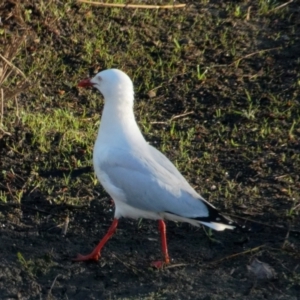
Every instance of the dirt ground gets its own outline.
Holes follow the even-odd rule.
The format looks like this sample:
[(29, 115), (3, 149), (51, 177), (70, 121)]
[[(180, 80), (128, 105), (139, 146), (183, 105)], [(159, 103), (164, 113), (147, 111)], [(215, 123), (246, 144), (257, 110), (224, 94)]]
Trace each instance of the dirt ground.
[[(162, 270), (155, 270), (150, 267), (150, 262), (161, 257), (157, 229), (151, 221), (144, 221), (138, 229), (135, 221), (122, 220), (116, 235), (106, 246), (98, 263), (72, 263), (70, 259), (78, 253), (88, 253), (109, 226), (112, 218), (112, 208), (107, 198), (102, 201), (94, 200), (89, 208), (70, 211), (71, 225), (65, 238), (52, 221), (36, 222), (36, 214), (46, 212), (46, 216), (67, 213), (64, 207), (52, 207), (46, 204), (26, 203), (30, 209), (4, 209), (1, 233), (1, 250), (3, 254), (1, 261), (1, 299), (176, 299), (297, 299), (299, 291), (298, 282), (290, 282), (292, 273), (298, 263), (299, 236), (291, 233), (286, 250), (281, 250), (286, 233), (285, 231), (272, 228), (267, 228), (252, 234), (243, 234), (227, 232), (215, 234), (215, 238), (221, 243), (211, 243), (202, 230), (192, 228), (188, 225), (177, 226), (168, 222), (168, 237), (170, 254), (173, 259), (170, 266)], [(274, 279), (256, 283), (248, 273), (246, 267), (252, 255), (257, 255), (260, 260), (269, 263), (278, 273)], [(234, 257), (233, 255), (250, 249), (247, 254)], [(20, 252), (26, 261), (17, 257)], [(266, 244), (265, 248), (255, 249)]]
[[(17, 72), (0, 85), (3, 90), (0, 139), (0, 299), (203, 299), (207, 300), (230, 299), (300, 299), (300, 184), (299, 180), (300, 164), (300, 8), (296, 2), (276, 1), (183, 1), (187, 8), (156, 11), (133, 9), (98, 8), (70, 1), (10, 1), (0, 4), (0, 52), (27, 76), (28, 82)], [(165, 153), (175, 163), (195, 189), (226, 214), (251, 228), (251, 232), (231, 231), (215, 232), (209, 237), (202, 228), (167, 221), (167, 235), (171, 264), (160, 270), (150, 268), (150, 262), (160, 258), (160, 241), (156, 221), (120, 219), (118, 231), (103, 249), (99, 262), (83, 263), (71, 262), (77, 253), (88, 254), (108, 230), (113, 218), (113, 202), (93, 177), (91, 162), (92, 148), (102, 107), (100, 95), (93, 91), (78, 91), (76, 83), (90, 74), (109, 67), (117, 67), (126, 71), (134, 79), (137, 102), (135, 110), (139, 124), (148, 141)], [(255, 258), (264, 263), (263, 270), (252, 272), (248, 269)], [(58, 113), (62, 126), (48, 128), (54, 121), (50, 117)], [(0, 71), (3, 73), (4, 59)]]

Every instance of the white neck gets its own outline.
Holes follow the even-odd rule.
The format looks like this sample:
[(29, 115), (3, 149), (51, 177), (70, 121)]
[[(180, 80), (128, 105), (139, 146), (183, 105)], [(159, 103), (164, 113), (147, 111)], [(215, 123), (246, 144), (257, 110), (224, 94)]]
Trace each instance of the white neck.
[(131, 99), (127, 97), (115, 99), (108, 99), (105, 103), (97, 139), (97, 143), (104, 145), (109, 145), (110, 147), (115, 145), (127, 147), (136, 145), (141, 142), (141, 139), (145, 141), (136, 122), (133, 110), (133, 95)]

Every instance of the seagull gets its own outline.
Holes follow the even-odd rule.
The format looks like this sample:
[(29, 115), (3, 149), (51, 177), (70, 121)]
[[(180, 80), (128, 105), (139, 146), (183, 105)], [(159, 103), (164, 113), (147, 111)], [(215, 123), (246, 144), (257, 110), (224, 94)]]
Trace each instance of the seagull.
[(73, 261), (81, 261), (98, 260), (103, 247), (115, 232), (120, 218), (124, 217), (136, 219), (142, 218), (158, 220), (161, 242), (163, 260), (152, 263), (152, 266), (159, 268), (170, 263), (167, 244), (165, 219), (180, 222), (186, 222), (196, 226), (204, 225), (218, 231), (237, 228), (238, 225), (218, 212), (216, 208), (195, 191), (192, 187), (168, 158), (158, 150), (147, 143), (139, 128), (135, 118), (133, 109), (134, 101), (134, 90), (133, 83), (129, 76), (120, 70), (116, 69), (108, 69), (98, 73), (94, 78), (81, 80), (78, 87), (93, 87), (99, 90), (104, 98), (104, 107), (100, 125), (93, 152), (93, 166), (98, 179), (106, 191), (112, 198), (115, 204), (114, 219), (107, 233), (95, 248), (88, 256), (79, 254)]

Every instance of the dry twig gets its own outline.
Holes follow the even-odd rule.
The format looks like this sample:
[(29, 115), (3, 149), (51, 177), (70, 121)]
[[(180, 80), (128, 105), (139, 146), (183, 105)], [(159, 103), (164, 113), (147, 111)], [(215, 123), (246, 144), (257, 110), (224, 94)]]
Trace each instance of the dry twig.
[(52, 292), (52, 288), (53, 289), (58, 277), (62, 275), (60, 274), (59, 274), (55, 277), (54, 281), (53, 281), (49, 291), (48, 290), (47, 298), (48, 300)]
[(249, 253), (253, 253), (251, 252), (257, 251), (267, 246), (264, 244), (259, 246), (258, 247), (252, 248), (248, 250), (241, 252), (231, 255), (225, 257), (217, 260), (210, 263), (208, 264), (213, 264), (218, 263), (225, 260), (230, 259), (234, 257), (235, 257)]
[(233, 66), (231, 65), (239, 64), (241, 60), (254, 56), (254, 55), (263, 53), (275, 50), (279, 50), (283, 48), (281, 47), (276, 47), (274, 48), (264, 49), (253, 52), (242, 57), (236, 60), (227, 66)]
[[(3, 127), (5, 105), (4, 101), (14, 97), (29, 86), (29, 83), (24, 73), (17, 67), (13, 63), (13, 61), (18, 54), (27, 38), (26, 34), (22, 36), (17, 36), (12, 38), (4, 45), (2, 53), (0, 53), (0, 84), (1, 96), (0, 119), (0, 130), (5, 134), (11, 135), (10, 133), (5, 131)], [(11, 76), (20, 76), (22, 77), (14, 87), (8, 86), (10, 87), (3, 87), (3, 85)], [(17, 115), (18, 118), (18, 104), (16, 99)]]
[(226, 213), (226, 215), (230, 216), (231, 217), (236, 218), (247, 221), (248, 222), (254, 223), (265, 226), (271, 228), (276, 228), (284, 230), (289, 230), (289, 232), (294, 233), (300, 233), (300, 230), (298, 230), (295, 228), (287, 228), (282, 225), (270, 224), (253, 220), (248, 218), (243, 217), (233, 214)]
[(167, 9), (178, 8), (182, 8), (186, 6), (186, 4), (182, 4), (166, 5), (149, 5), (133, 4), (129, 4), (109, 3), (105, 3), (92, 1), (84, 0), (78, 0), (79, 3), (84, 3), (93, 5), (98, 6), (104, 7), (119, 8), (130, 8), (153, 9)]
[(269, 11), (268, 14), (272, 13), (273, 12), (286, 6), (293, 2), (295, 0), (291, 0), (287, 2), (278, 6), (277, 6)]
[(149, 123), (154, 124), (163, 124), (165, 125), (170, 123), (175, 120), (182, 118), (184, 118), (189, 115), (194, 114), (194, 113), (192, 110), (191, 112), (187, 112), (182, 114), (176, 115), (172, 117), (167, 121), (154, 121)]

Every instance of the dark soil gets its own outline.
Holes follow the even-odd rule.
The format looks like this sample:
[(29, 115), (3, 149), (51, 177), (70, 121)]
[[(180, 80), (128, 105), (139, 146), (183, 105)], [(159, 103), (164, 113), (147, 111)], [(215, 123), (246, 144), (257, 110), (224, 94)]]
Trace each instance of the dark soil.
[[(3, 121), (5, 125), (0, 133), (0, 299), (254, 299), (300, 299), (300, 223), (299, 219), (300, 171), (300, 62), (300, 10), (297, 1), (272, 11), (286, 1), (260, 1), (274, 5), (264, 12), (261, 5), (250, 1), (227, 3), (223, 1), (186, 1), (187, 8), (165, 11), (102, 9), (66, 1), (51, 1), (43, 8), (42, 2), (27, 1), (10, 1), (0, 4), (1, 27), (0, 48), (2, 55), (15, 37), (26, 36), (15, 56), (14, 64), (28, 76), (31, 86), (19, 92), (22, 78), (18, 75), (3, 83), (5, 98)], [(167, 222), (168, 245), (172, 263), (161, 270), (152, 269), (149, 262), (160, 259), (160, 244), (156, 221), (121, 219), (116, 235), (106, 244), (99, 262), (72, 263), (77, 253), (88, 254), (106, 232), (113, 219), (114, 204), (100, 185), (94, 186), (90, 161), (96, 124), (92, 136), (84, 143), (74, 140), (71, 147), (63, 146), (64, 130), (51, 131), (47, 137), (52, 147), (44, 151), (42, 142), (37, 143), (34, 128), (22, 117), (21, 110), (35, 114), (51, 114), (58, 109), (72, 111), (76, 117), (96, 122), (101, 111), (101, 103), (99, 94), (78, 91), (75, 84), (87, 75), (109, 67), (117, 67), (126, 71), (134, 79), (137, 98), (136, 115), (147, 140), (167, 154), (197, 190), (222, 211), (251, 228), (252, 232), (230, 231), (216, 232), (209, 238), (202, 228)], [(269, 279), (260, 280), (246, 268), (254, 256), (274, 269), (276, 275)], [(208, 68), (204, 79), (198, 79), (196, 72), (197, 64), (202, 72)], [(193, 111), (185, 117), (179, 117), (172, 126), (168, 119)], [(102, 31), (104, 44), (96, 45)], [(109, 53), (100, 52), (109, 42)], [(188, 132), (192, 128), (193, 137), (189, 141)], [(87, 41), (91, 42), (92, 51), (87, 49)], [(62, 231), (69, 218), (66, 234)]]

